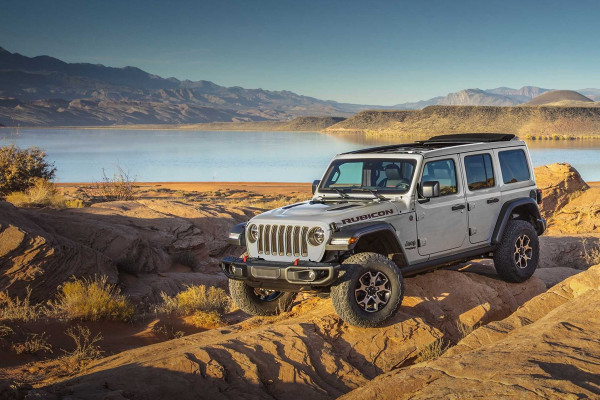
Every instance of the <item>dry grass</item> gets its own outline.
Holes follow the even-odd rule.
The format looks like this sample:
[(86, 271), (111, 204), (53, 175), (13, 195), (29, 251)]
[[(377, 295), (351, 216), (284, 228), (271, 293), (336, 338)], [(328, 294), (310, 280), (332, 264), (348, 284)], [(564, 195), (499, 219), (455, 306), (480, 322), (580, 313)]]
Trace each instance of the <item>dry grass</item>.
[(222, 321), (222, 316), (219, 312), (215, 311), (196, 311), (192, 317), (191, 322), (195, 327), (200, 328), (205, 328), (217, 326), (221, 325)]
[(126, 321), (130, 320), (134, 312), (133, 306), (114, 284), (109, 283), (106, 276), (101, 277), (87, 278), (67, 282), (60, 287), (56, 302), (53, 305), (56, 312), (65, 315), (70, 319), (78, 319), (94, 321), (104, 319)]
[(269, 210), (285, 206), (291, 204), (299, 202), (306, 201), (306, 198), (294, 197), (280, 196), (276, 198), (250, 198), (242, 199), (238, 198), (232, 199), (223, 199), (220, 203), (226, 204), (230, 206), (245, 207), (252, 207), (257, 208), (263, 210)]
[(449, 347), (449, 345), (445, 343), (444, 339), (440, 338), (426, 346), (420, 348), (419, 351), (416, 362), (422, 362), (436, 359), (440, 357)]
[(156, 324), (152, 329), (154, 334), (163, 338), (166, 340), (170, 340), (180, 338), (186, 335), (184, 332), (176, 329), (174, 326), (167, 324)]
[(97, 343), (103, 340), (103, 336), (99, 333), (94, 336), (93, 337), (89, 328), (79, 325), (69, 328), (65, 333), (75, 342), (75, 348), (70, 352), (67, 351), (63, 359), (63, 368), (68, 371), (73, 372), (78, 370), (88, 361), (100, 358), (103, 353)]
[(218, 317), (218, 321), (221, 321), (221, 316), (230, 310), (231, 306), (230, 298), (224, 290), (220, 288), (212, 287), (207, 288), (205, 285), (190, 286), (185, 290), (172, 297), (168, 296), (164, 292), (160, 294), (164, 302), (157, 308), (157, 312), (161, 312), (167, 314), (173, 314), (182, 316), (187, 315), (194, 315), (198, 316), (198, 322), (213, 320)]
[(49, 353), (53, 353), (52, 349), (52, 345), (48, 342), (48, 338), (44, 332), (40, 334), (31, 334), (25, 342), (13, 344), (14, 351), (18, 354), (38, 354), (42, 352)]
[(92, 189), (88, 189), (88, 195), (95, 198), (99, 197), (105, 201), (120, 201), (133, 200), (137, 197), (136, 194), (135, 179), (130, 176), (129, 173), (124, 170), (118, 165), (115, 172), (114, 172), (112, 177), (107, 176), (103, 168), (103, 177), (102, 181), (97, 183)]
[(457, 323), (457, 328), (459, 332), (460, 336), (459, 340), (461, 340), (467, 336), (471, 333), (476, 329), (477, 329), (477, 325), (473, 325), (473, 326), (463, 323), (459, 320)]
[(48, 310), (42, 304), (32, 304), (30, 299), (31, 295), (31, 289), (27, 287), (27, 293), (24, 299), (20, 299), (19, 297), (13, 298), (9, 297), (8, 293), (4, 293), (2, 297), (3, 299), (0, 305), (0, 321), (17, 321), (28, 322), (37, 320), (43, 314)]
[(13, 192), (6, 196), (7, 201), (18, 207), (41, 207), (64, 208), (79, 208), (83, 207), (83, 203), (80, 199), (69, 198), (60, 193), (56, 188), (53, 183), (42, 178), (38, 178), (33, 181), (33, 185), (24, 191), (18, 192)]

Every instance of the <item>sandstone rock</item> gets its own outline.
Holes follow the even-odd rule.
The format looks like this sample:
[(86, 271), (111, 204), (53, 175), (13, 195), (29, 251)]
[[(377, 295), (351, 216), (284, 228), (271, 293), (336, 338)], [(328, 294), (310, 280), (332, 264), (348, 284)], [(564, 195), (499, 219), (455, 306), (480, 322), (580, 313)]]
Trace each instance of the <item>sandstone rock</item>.
[(551, 236), (545, 235), (540, 237), (540, 258), (538, 268), (572, 268), (580, 270), (586, 269), (593, 265), (600, 263), (600, 235), (583, 235)]
[(369, 378), (413, 362), (420, 348), (444, 336), (451, 338), (458, 335), (456, 326), (459, 320), (466, 324), (485, 323), (497, 318), (504, 318), (529, 299), (545, 290), (544, 284), (535, 277), (522, 284), (512, 284), (475, 274), (440, 270), (435, 272), (406, 279), (406, 297), (399, 312), (388, 325), (381, 328), (364, 329), (347, 326), (335, 315), (330, 300), (312, 298), (295, 307), (290, 316), (266, 318), (260, 326), (255, 327), (256, 318), (225, 329), (209, 331), (175, 340), (125, 352), (96, 362), (83, 375), (46, 389), (56, 393), (68, 393), (70, 399), (100, 399), (127, 393), (135, 398), (222, 399), (228, 398), (331, 399), (366, 384)]
[(597, 314), (600, 307), (600, 266), (596, 266), (576, 275), (529, 301), (512, 315), (504, 320), (492, 323), (476, 330), (437, 360), (421, 363), (377, 377), (366, 385), (348, 394), (344, 399), (426, 399), (521, 398), (564, 399), (597, 398), (600, 392), (600, 321)]
[(577, 197), (572, 199), (563, 207), (554, 213), (552, 218), (549, 220), (548, 229), (549, 234), (555, 235), (566, 234), (580, 234), (591, 233), (600, 234), (600, 188), (590, 188)]
[(101, 203), (87, 208), (63, 210), (29, 210), (27, 215), (47, 230), (68, 238), (103, 254), (113, 260), (121, 270), (133, 273), (166, 271), (173, 266), (173, 258), (182, 253), (189, 252), (199, 266), (201, 260), (215, 264), (217, 260), (212, 258), (221, 256), (231, 248), (226, 242), (229, 231), (233, 225), (249, 219), (254, 213), (246, 209), (216, 205), (198, 205), (166, 200), (138, 200)]
[(573, 198), (578, 196), (589, 187), (583, 180), (577, 170), (567, 163), (556, 163), (535, 168), (535, 175), (538, 188), (542, 189), (543, 195), (543, 202), (540, 210), (543, 217), (548, 218), (552, 216), (556, 211), (563, 207)]
[(0, 202), (0, 291), (8, 291), (10, 296), (24, 297), (28, 286), (32, 291), (32, 300), (37, 301), (45, 300), (54, 294), (58, 286), (71, 277), (106, 275), (110, 282), (117, 282), (118, 278), (116, 266), (111, 260), (98, 252), (41, 226), (31, 219), (29, 213), (19, 209), (6, 202)]
[(568, 278), (581, 272), (581, 270), (565, 267), (554, 267), (550, 268), (540, 268), (535, 271), (534, 276), (543, 281), (546, 285), (549, 288), (563, 281)]

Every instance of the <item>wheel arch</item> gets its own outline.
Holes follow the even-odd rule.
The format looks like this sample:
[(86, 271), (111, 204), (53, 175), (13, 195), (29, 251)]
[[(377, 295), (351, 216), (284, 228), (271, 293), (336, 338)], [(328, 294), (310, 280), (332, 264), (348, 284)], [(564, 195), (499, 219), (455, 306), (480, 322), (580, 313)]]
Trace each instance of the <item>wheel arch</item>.
[(373, 252), (387, 256), (392, 256), (393, 261), (399, 266), (407, 265), (403, 247), (399, 242), (394, 228), (391, 224), (384, 222), (376, 223), (358, 224), (342, 228), (333, 234), (329, 244), (327, 246), (327, 250), (352, 251), (356, 253), (361, 252)]
[(539, 236), (545, 231), (546, 225), (546, 221), (541, 216), (536, 200), (528, 197), (511, 200), (503, 205), (493, 232), (491, 243), (495, 244), (499, 243), (506, 228), (508, 221), (512, 219), (517, 219), (529, 222), (534, 228)]

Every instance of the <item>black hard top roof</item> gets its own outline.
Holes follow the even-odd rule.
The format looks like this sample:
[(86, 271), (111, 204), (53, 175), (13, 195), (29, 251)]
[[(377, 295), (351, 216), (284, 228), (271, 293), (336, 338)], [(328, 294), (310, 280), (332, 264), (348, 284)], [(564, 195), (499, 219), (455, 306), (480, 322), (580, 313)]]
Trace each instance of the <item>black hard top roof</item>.
[(499, 142), (509, 141), (515, 138), (515, 134), (493, 133), (467, 133), (463, 134), (451, 134), (434, 136), (426, 140), (409, 143), (398, 144), (374, 147), (352, 151), (343, 154), (354, 154), (378, 152), (409, 151), (419, 150), (424, 151), (467, 144)]

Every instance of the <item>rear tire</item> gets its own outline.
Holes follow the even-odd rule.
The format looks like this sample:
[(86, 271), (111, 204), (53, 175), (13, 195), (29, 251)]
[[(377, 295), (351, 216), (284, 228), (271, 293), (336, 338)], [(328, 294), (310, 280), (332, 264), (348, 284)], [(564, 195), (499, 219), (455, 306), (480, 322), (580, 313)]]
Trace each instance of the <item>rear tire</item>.
[(366, 252), (353, 255), (343, 262), (340, 280), (338, 284), (331, 288), (331, 297), (334, 308), (342, 320), (351, 325), (362, 327), (377, 327), (394, 315), (402, 301), (404, 292), (404, 283), (399, 269), (395, 263), (382, 254)]
[(290, 310), (297, 293), (295, 292), (284, 292), (254, 288), (247, 285), (244, 281), (231, 279), (229, 281), (229, 291), (234, 303), (243, 311), (251, 315), (264, 316), (276, 315)]
[(506, 281), (511, 282), (522, 282), (531, 277), (537, 268), (539, 257), (539, 242), (537, 233), (534, 228), (529, 222), (521, 220), (509, 220), (502, 237), (502, 239), (495, 251), (493, 259), (496, 270), (499, 276)]

